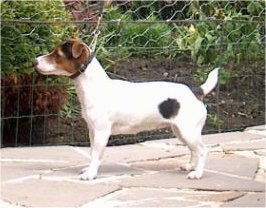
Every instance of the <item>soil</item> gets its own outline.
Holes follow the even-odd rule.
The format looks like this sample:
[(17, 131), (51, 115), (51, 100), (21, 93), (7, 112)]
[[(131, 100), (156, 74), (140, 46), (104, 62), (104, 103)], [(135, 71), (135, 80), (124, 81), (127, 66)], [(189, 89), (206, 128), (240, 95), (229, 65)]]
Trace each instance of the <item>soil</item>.
[[(264, 111), (265, 101), (265, 73), (264, 62), (251, 62), (239, 64), (228, 63), (226, 69), (236, 75), (227, 79), (227, 83), (223, 85), (223, 81), (221, 78), (220, 83), (213, 93), (204, 98), (204, 102), (207, 106), (209, 116), (202, 134), (242, 130), (248, 126), (260, 125), (265, 123), (265, 115)], [(198, 76), (199, 67), (188, 57), (180, 57), (175, 59), (161, 58), (157, 59), (145, 58), (132, 58), (116, 62), (116, 65), (108, 69), (108, 73), (111, 78), (122, 79), (135, 82), (161, 80), (167, 81), (180, 82), (188, 85), (192, 87), (200, 86), (201, 82)], [(81, 116), (73, 116), (70, 118), (65, 118), (58, 116), (46, 116), (42, 125), (39, 123), (30, 130), (30, 141), (21, 145), (36, 145), (42, 144), (49, 145), (61, 144), (84, 145), (89, 145), (88, 132), (86, 125)], [(133, 143), (149, 140), (174, 137), (169, 129), (163, 129), (158, 131), (146, 132), (131, 136), (119, 136), (111, 137), (108, 145), (117, 145)], [(16, 146), (21, 144), (18, 140)], [(79, 106), (78, 101), (74, 104)]]

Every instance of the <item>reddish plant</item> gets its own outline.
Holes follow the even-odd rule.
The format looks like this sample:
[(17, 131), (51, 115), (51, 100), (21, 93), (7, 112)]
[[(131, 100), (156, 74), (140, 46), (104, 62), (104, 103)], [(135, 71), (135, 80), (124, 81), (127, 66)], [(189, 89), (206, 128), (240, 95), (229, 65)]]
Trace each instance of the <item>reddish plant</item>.
[(44, 131), (39, 129), (43, 129), (49, 120), (54, 118), (56, 114), (60, 111), (61, 106), (67, 102), (67, 93), (62, 87), (56, 86), (48, 86), (44, 84), (44, 80), (28, 75), (9, 75), (1, 78), (1, 127), (2, 145), (6, 146), (23, 145), (28, 145), (40, 143), (45, 139)]

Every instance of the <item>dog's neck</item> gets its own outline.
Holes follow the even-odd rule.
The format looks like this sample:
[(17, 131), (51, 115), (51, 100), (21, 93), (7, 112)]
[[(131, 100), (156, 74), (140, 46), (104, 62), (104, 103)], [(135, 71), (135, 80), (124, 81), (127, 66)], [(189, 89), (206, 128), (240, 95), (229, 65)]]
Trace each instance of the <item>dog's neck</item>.
[[(73, 84), (75, 85), (77, 94), (79, 98), (81, 104), (86, 102), (86, 100), (95, 100), (93, 99), (89, 99), (89, 97), (92, 97), (99, 96), (99, 93), (103, 92), (106, 88), (110, 80), (111, 80), (99, 62), (95, 57), (87, 67), (86, 70), (73, 80)], [(84, 109), (86, 107), (84, 106), (80, 106)]]
[(87, 85), (94, 84), (96, 83), (94, 82), (100, 82), (110, 80), (110, 79), (99, 62), (95, 57), (87, 67), (86, 70), (73, 80), (74, 85), (78, 84), (83, 83)]

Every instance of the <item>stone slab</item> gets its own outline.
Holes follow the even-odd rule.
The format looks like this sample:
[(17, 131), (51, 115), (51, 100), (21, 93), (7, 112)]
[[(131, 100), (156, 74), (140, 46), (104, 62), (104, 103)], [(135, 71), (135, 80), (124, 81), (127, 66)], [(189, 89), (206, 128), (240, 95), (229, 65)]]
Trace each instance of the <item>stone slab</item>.
[(137, 168), (145, 170), (157, 171), (168, 170), (175, 170), (179, 169), (182, 164), (189, 160), (189, 157), (176, 157), (172, 158), (164, 158), (157, 160), (145, 161), (135, 162), (131, 164), (131, 166)]
[(179, 171), (160, 171), (160, 172), (141, 175), (142, 176), (136, 176), (131, 179), (122, 179), (119, 184), (126, 187), (132, 187), (130, 186), (141, 187), (168, 188), (179, 188), (204, 190), (223, 191), (248, 191), (261, 192), (265, 191), (265, 183), (257, 182), (249, 179), (245, 179), (231, 176), (226, 174), (219, 173), (215, 173), (206, 171), (204, 177), (200, 180), (190, 180), (185, 178), (187, 173)]
[(13, 202), (21, 206), (32, 207), (76, 207), (84, 204), (89, 201), (105, 195), (118, 189), (119, 189), (119, 186), (111, 185), (92, 184), (82, 183), (77, 183), (62, 181), (52, 181), (33, 179), (31, 180), (25, 181), (22, 183), (16, 183), (6, 184), (2, 185), (1, 189), (1, 193), (2, 199), (6, 201)]
[[(103, 207), (94, 205), (100, 204), (106, 207), (128, 207), (128, 205), (143, 207), (160, 207), (164, 206), (175, 207), (210, 207), (227, 206), (231, 207), (244, 206), (252, 207), (265, 206), (265, 165), (265, 142), (263, 146), (263, 135), (248, 131), (246, 132), (235, 132), (211, 135), (204, 135), (203, 139), (209, 147), (222, 147), (209, 153), (204, 177), (200, 180), (186, 180), (186, 172), (179, 171), (179, 166), (188, 160), (190, 155), (188, 148), (176, 139), (166, 139), (146, 142), (139, 144), (111, 147), (107, 147), (104, 157), (104, 162), (100, 168), (98, 178), (93, 181), (80, 181), (78, 177), (79, 171), (89, 163), (90, 148), (62, 146), (51, 147), (7, 148), (0, 149), (1, 155), (2, 184), (0, 205), (17, 205), (31, 207), (45, 207), (49, 206), (58, 207)], [(223, 147), (228, 147), (230, 155), (222, 151)], [(258, 172), (263, 176), (258, 182)], [(247, 154), (238, 154), (246, 151)], [(241, 151), (232, 151), (236, 149)]]
[(246, 128), (245, 131), (246, 132), (252, 133), (254, 134), (261, 135), (265, 137), (266, 137), (266, 125), (261, 125), (259, 126), (255, 126)]
[(134, 187), (132, 188), (124, 188), (111, 196), (107, 196), (96, 200), (89, 203), (83, 206), (83, 208), (96, 207), (185, 207), (189, 206), (198, 207), (217, 207), (223, 203), (239, 197), (243, 195), (242, 193), (229, 191), (225, 192), (202, 191), (186, 190), (173, 189), (153, 188)]
[(42, 147), (20, 148), (5, 148), (1, 149), (1, 178), (2, 182), (7, 180), (11, 180), (16, 178), (25, 177), (29, 175), (37, 175), (48, 172), (52, 171), (54, 169), (58, 169), (80, 164), (89, 163), (88, 159), (76, 151), (72, 147), (66, 146), (57, 146), (55, 147)]
[(1, 161), (5, 161), (3, 162), (9, 161), (18, 162), (38, 162), (42, 163), (49, 162), (53, 163), (54, 162), (65, 162), (69, 163), (71, 162), (75, 164), (79, 163), (83, 163), (87, 161), (87, 158), (83, 155), (77, 152), (74, 147), (68, 146), (48, 146), (44, 147), (32, 147), (10, 148), (4, 148), (0, 149), (1, 159)]
[(227, 144), (223, 144), (222, 146), (225, 152), (226, 151), (234, 151), (249, 150), (253, 150), (265, 148), (266, 143), (266, 139), (261, 139), (257, 140), (251, 140), (246, 142), (244, 141), (240, 143), (234, 144), (235, 143)]
[(21, 178), (26, 177), (33, 174), (32, 170), (28, 169), (26, 169), (23, 165), (13, 164), (14, 165), (4, 164), (2, 162), (1, 167), (1, 183), (5, 182), (6, 181), (18, 178)]
[(265, 193), (248, 193), (248, 194), (244, 196), (229, 202), (224, 204), (223, 207), (264, 207), (266, 206), (265, 201)]
[(1, 165), (1, 178), (2, 182), (6, 182), (5, 181), (14, 179), (24, 177), (31, 175), (37, 175), (45, 173), (50, 172), (54, 169), (65, 168), (63, 167), (67, 167), (70, 165), (68, 163), (64, 163), (60, 162), (58, 163), (44, 162), (46, 163), (40, 162), (33, 162), (35, 163), (29, 162), (2, 162)]
[(246, 131), (251, 130), (263, 131), (266, 130), (266, 125), (257, 125), (259, 126), (254, 126), (248, 127), (244, 130)]
[[(139, 144), (138, 144), (133, 145), (117, 146), (107, 147), (105, 150), (103, 161), (107, 163), (107, 162), (116, 163), (124, 163), (136, 161), (140, 161), (153, 159), (157, 159), (165, 157), (170, 157), (187, 154), (190, 152), (187, 148), (188, 147), (183, 148), (179, 147), (171, 148), (166, 148), (163, 146), (162, 148), (158, 148), (150, 147)], [(79, 148), (82, 150), (90, 152), (89, 151), (89, 149), (83, 148)]]
[(108, 197), (96, 200), (89, 203), (81, 207), (83, 208), (108, 207), (118, 208), (119, 207), (173, 207), (177, 207), (194, 206), (198, 204), (198, 202), (192, 201), (187, 201), (183, 200), (183, 197), (178, 195), (177, 191), (170, 190), (139, 188), (134, 188), (130, 189), (126, 188), (116, 194), (112, 197)]
[(257, 158), (250, 158), (244, 157), (240, 155), (231, 154), (217, 153), (210, 153), (207, 158), (206, 167), (206, 169), (220, 172), (230, 174), (237, 176), (246, 177), (252, 179), (254, 178), (257, 171), (259, 167), (259, 159)]
[[(247, 158), (239, 155), (219, 153), (209, 153), (206, 164), (206, 169), (226, 173), (231, 174), (237, 176), (247, 177), (253, 179), (258, 169), (259, 162), (259, 158)], [(137, 162), (131, 163), (132, 167), (139, 168), (145, 170), (159, 171), (166, 170), (179, 170), (181, 165), (189, 161), (189, 155), (185, 155), (187, 156), (168, 158), (163, 158), (158, 160), (144, 161)]]
[[(124, 165), (112, 163), (103, 163), (100, 167), (98, 173), (97, 179), (99, 179), (109, 177), (126, 175), (131, 176), (135, 175), (139, 175), (143, 173), (144, 172), (135, 168)], [(71, 179), (75, 179), (79, 180), (78, 177), (79, 174), (83, 168), (86, 168), (86, 166), (80, 166), (76, 167), (71, 167), (59, 169), (53, 171), (46, 174), (43, 174), (44, 177), (67, 178)]]
[[(248, 141), (261, 139), (263, 138), (261, 135), (253, 134), (254, 133), (235, 131), (237, 132), (228, 132), (220, 134), (221, 133), (205, 135), (202, 136), (203, 142), (207, 145), (211, 145), (229, 143), (244, 142)], [(158, 146), (161, 144), (162, 147), (166, 147), (173, 148), (171, 147), (176, 146), (185, 145), (177, 138), (172, 138), (168, 139), (164, 139), (151, 141), (144, 142), (140, 144), (151, 146)]]
[(166, 139), (162, 139), (156, 140), (147, 141), (140, 143), (141, 145), (148, 146), (154, 146), (154, 144), (161, 144), (165, 146), (165, 147), (169, 147), (181, 145), (184, 145), (182, 141), (180, 139), (176, 138), (170, 138)]
[(235, 132), (230, 132), (219, 134), (217, 134), (203, 135), (203, 142), (206, 144), (217, 144), (232, 143), (236, 143), (237, 141), (241, 142), (246, 141), (255, 140), (263, 138), (262, 136), (250, 133), (237, 131)]

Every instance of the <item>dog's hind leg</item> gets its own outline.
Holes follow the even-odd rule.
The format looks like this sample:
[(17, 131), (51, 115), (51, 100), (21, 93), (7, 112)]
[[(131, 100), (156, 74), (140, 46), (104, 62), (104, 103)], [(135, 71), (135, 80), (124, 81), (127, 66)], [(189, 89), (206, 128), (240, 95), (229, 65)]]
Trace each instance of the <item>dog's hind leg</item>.
[(181, 166), (181, 170), (187, 171), (191, 171), (187, 176), (187, 178), (192, 179), (200, 179), (203, 175), (204, 169), (207, 153), (207, 149), (203, 143), (201, 137), (201, 129), (189, 128), (187, 128), (183, 126), (179, 128), (176, 126), (172, 126), (172, 129), (175, 135), (179, 138), (187, 145), (191, 152), (191, 155), (190, 162), (185, 164)]
[(91, 142), (93, 142), (93, 144), (91, 144), (91, 162), (88, 168), (85, 168), (81, 174), (80, 175), (80, 179), (83, 180), (92, 180), (96, 178), (97, 176), (99, 166), (100, 166), (104, 151), (105, 148), (108, 142), (108, 140), (110, 136), (110, 132), (105, 130), (101, 130), (103, 131), (95, 131), (89, 136), (93, 135), (93, 139), (90, 139)]

